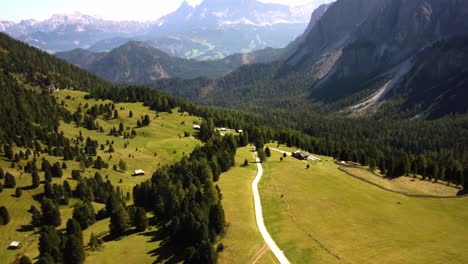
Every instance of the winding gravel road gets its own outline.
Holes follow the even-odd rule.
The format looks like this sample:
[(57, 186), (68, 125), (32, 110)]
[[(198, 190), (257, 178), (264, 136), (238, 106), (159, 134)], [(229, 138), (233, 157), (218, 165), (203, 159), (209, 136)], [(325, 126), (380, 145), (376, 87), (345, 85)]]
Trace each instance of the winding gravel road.
[(257, 226), (265, 241), (276, 257), (281, 264), (288, 264), (290, 263), (284, 254), (277, 245), (268, 232), (264, 223), (262, 209), (261, 201), (258, 189), (258, 184), (260, 181), (263, 174), (263, 169), (257, 152), (255, 152), (256, 157), (257, 169), (258, 169), (257, 174), (252, 184), (252, 189), (254, 197), (254, 203), (255, 211)]

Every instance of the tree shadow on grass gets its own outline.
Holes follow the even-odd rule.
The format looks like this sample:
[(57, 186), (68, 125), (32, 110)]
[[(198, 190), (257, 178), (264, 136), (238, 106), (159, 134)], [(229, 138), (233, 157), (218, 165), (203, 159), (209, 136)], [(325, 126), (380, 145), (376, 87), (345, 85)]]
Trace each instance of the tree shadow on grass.
[(20, 188), (21, 190), (26, 191), (33, 190), (39, 187), (34, 187), (31, 185), (28, 186), (25, 186)]
[(105, 242), (114, 241), (118, 241), (125, 238), (126, 237), (136, 233), (138, 233), (138, 231), (137, 230), (133, 228), (134, 229), (129, 229), (122, 234), (123, 235), (117, 236), (110, 234), (105, 235), (102, 239)]
[[(22, 225), (18, 228), (15, 230), (18, 232), (27, 232), (34, 231), (34, 226), (30, 224), (25, 224), (27, 225)], [(39, 233), (37, 232), (39, 231), (35, 232), (35, 233)]]
[(153, 263), (165, 263), (172, 264), (179, 263), (183, 261), (183, 250), (179, 247), (170, 242), (169, 237), (162, 229), (160, 229), (149, 231), (139, 234), (139, 235), (146, 236), (151, 238), (147, 243), (156, 242), (160, 242), (160, 246), (146, 253), (152, 256), (157, 258)]
[(40, 193), (40, 194), (33, 195), (32, 198), (36, 201), (41, 202), (43, 197), (44, 197), (44, 193)]

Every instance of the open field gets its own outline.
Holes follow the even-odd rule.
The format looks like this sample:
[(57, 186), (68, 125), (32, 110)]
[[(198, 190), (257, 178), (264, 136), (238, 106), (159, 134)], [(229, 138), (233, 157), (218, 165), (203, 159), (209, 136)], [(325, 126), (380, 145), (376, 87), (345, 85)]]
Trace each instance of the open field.
[(276, 263), (276, 259), (269, 249), (265, 250), (264, 255), (262, 249), (265, 243), (258, 230), (255, 219), (253, 200), (253, 196), (251, 188), (251, 184), (256, 174), (256, 167), (254, 163), (250, 163), (248, 167), (241, 167), (246, 158), (249, 162), (255, 162), (255, 155), (250, 151), (250, 147), (238, 148), (236, 155), (236, 165), (227, 172), (222, 174), (218, 183), (223, 195), (223, 205), (225, 212), (226, 221), (228, 225), (226, 236), (222, 240), (224, 247), (224, 251), (219, 254), (219, 263), (244, 263), (248, 264), (252, 263), (256, 260), (258, 264), (263, 263)]
[(364, 168), (358, 167), (354, 167), (342, 166), (341, 169), (353, 175), (354, 175), (390, 190), (412, 194), (419, 195), (447, 196), (456, 196), (460, 189), (453, 187), (453, 185), (448, 186), (444, 183), (440, 182), (436, 183), (432, 181), (422, 180), (420, 176), (415, 178), (407, 176), (403, 176), (398, 178), (389, 180), (382, 177)]
[[(70, 139), (78, 137), (80, 130), (84, 138), (89, 137), (104, 145), (107, 151), (106, 141), (114, 142), (115, 153), (108, 153), (98, 148), (98, 154), (110, 166), (98, 171), (104, 177), (108, 176), (113, 185), (121, 188), (124, 193), (131, 192), (134, 185), (151, 178), (152, 173), (160, 166), (174, 163), (192, 152), (194, 148), (202, 143), (193, 137), (184, 137), (184, 132), (195, 133), (192, 127), (194, 122), (200, 122), (199, 118), (175, 111), (171, 114), (165, 113), (155, 113), (139, 103), (130, 104), (115, 104), (119, 114), (119, 119), (104, 120), (98, 117), (99, 125), (103, 127), (104, 133), (88, 130), (84, 128), (76, 128), (74, 124), (62, 123), (59, 129)], [(23, 172), (17, 168), (10, 168), (11, 163), (1, 156), (0, 167), (14, 175), (16, 179), (17, 187), (24, 188), (22, 197), (17, 199), (14, 195), (15, 189), (5, 189), (0, 195), (0, 205), (5, 205), (10, 213), (11, 221), (7, 226), (0, 226), (0, 263), (11, 263), (18, 254), (26, 254), (32, 259), (38, 256), (37, 244), (38, 240), (37, 231), (26, 231), (21, 229), (23, 225), (27, 225), (31, 220), (31, 214), (27, 211), (32, 204), (40, 209), (40, 205), (34, 198), (43, 192), (44, 188), (43, 183), (37, 189), (27, 189), (31, 184), (31, 175)], [(87, 263), (109, 263), (118, 258), (129, 262), (136, 260), (147, 263), (155, 261), (157, 253), (151, 251), (158, 247), (159, 241), (148, 243), (152, 237), (139, 234), (132, 234), (117, 241), (107, 242), (100, 251), (92, 252)], [(85, 93), (72, 91), (61, 91), (54, 94), (59, 102), (63, 101), (72, 114), (81, 103), (83, 109), (87, 102), (89, 108), (95, 104), (110, 103), (110, 101), (84, 100)], [(137, 135), (134, 139), (123, 139), (108, 135), (109, 130), (114, 126), (118, 127), (121, 121), (125, 127), (134, 128), (138, 119), (146, 114), (152, 118), (150, 126), (136, 129)], [(71, 171), (75, 169), (82, 170), (82, 177), (93, 177), (98, 170), (92, 168), (86, 168), (77, 161), (66, 161), (67, 169), (63, 170), (64, 176), (59, 179), (55, 177), (51, 183), (61, 183), (65, 180), (69, 181), (73, 189), (77, 182), (71, 179)], [(108, 219), (98, 222), (83, 232), (85, 243), (89, 242), (91, 232), (99, 234), (108, 232)], [(71, 198), (69, 205), (60, 207), (63, 228), (67, 220), (72, 215), (73, 205), (80, 201)], [(61, 158), (42, 154), (37, 158), (39, 169), (41, 159), (46, 158), (52, 164), (58, 161), (62, 163)], [(23, 243), (23, 247), (18, 250), (7, 250), (8, 244), (13, 240), (17, 240)], [(111, 168), (118, 163), (121, 158), (127, 165), (126, 171), (115, 171)], [(130, 176), (137, 169), (143, 169), (147, 174), (139, 177)], [(94, 204), (96, 212), (104, 205)], [(22, 160), (17, 165), (24, 166), (28, 161)], [(133, 113), (133, 118), (128, 118), (130, 109)], [(43, 172), (39, 171), (40, 178), (44, 180)], [(128, 148), (124, 148), (125, 142), (129, 142)]]
[(260, 186), (265, 220), (268, 230), (292, 263), (467, 263), (468, 257), (466, 247), (468, 240), (468, 198), (448, 199), (426, 198), (414, 198), (386, 191), (350, 176), (338, 169), (338, 165), (334, 164), (331, 158), (321, 157), (323, 162), (309, 162), (312, 168), (306, 169), (307, 162), (288, 157), (284, 161), (280, 161), (281, 153), (272, 152), (272, 156), (264, 166), (265, 174)]

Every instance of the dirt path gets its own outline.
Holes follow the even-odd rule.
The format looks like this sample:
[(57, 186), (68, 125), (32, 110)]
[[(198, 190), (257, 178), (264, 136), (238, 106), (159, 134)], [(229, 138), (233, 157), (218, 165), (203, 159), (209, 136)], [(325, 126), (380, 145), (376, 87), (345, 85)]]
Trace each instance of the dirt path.
[(277, 245), (267, 230), (265, 224), (264, 224), (262, 208), (261, 201), (258, 189), (258, 184), (260, 181), (263, 174), (263, 169), (257, 152), (255, 152), (257, 165), (257, 170), (258, 168), (257, 174), (252, 184), (252, 189), (254, 197), (254, 203), (256, 219), (257, 225), (260, 232), (266, 243), (269, 247), (275, 256), (281, 264), (288, 264), (290, 263), (284, 254)]
[(253, 256), (251, 261), (249, 262), (252, 264), (256, 264), (258, 261), (269, 249), (268, 245), (265, 243), (259, 251)]

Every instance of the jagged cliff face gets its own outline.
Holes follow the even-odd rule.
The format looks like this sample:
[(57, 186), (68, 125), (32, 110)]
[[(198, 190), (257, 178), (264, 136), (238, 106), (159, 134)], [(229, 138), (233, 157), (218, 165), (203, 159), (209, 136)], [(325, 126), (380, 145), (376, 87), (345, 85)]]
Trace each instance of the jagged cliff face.
[[(445, 80), (457, 72), (463, 72), (462, 53), (460, 47), (443, 52), (434, 44), (456, 35), (468, 35), (468, 1), (450, 0), (338, 0), (320, 18), (305, 37), (303, 42), (286, 62), (286, 66), (308, 75), (313, 74), (318, 81), (311, 89), (311, 96), (317, 100), (334, 101), (351, 96), (367, 89), (374, 89), (375, 94), (371, 94), (364, 101), (367, 109), (371, 109), (375, 112), (386, 99), (397, 97), (404, 98), (402, 107), (413, 113), (420, 111), (435, 111), (435, 107), (448, 98), (445, 94), (462, 94), (460, 84), (450, 84), (458, 89), (440, 85), (425, 93), (425, 89), (432, 84), (442, 83), (449, 84)], [(414, 102), (418, 102), (419, 109), (409, 106)], [(357, 102), (351, 109), (356, 109), (363, 104)], [(370, 114), (362, 111), (359, 114)], [(368, 103), (376, 104), (369, 107)], [(435, 57), (429, 59), (423, 56)], [(379, 81), (385, 85), (379, 86)]]
[(434, 118), (440, 117), (448, 113), (454, 112), (463, 113), (467, 111), (468, 93), (468, 35), (463, 37), (454, 37), (438, 42), (427, 48), (419, 52), (412, 60), (414, 65), (405, 77), (393, 91), (389, 96), (404, 96), (406, 99), (402, 107), (403, 110), (408, 112), (415, 116), (428, 116)]
[(338, 73), (343, 78), (351, 76), (359, 76), (388, 69), (400, 63), (418, 51), (445, 37), (468, 32), (468, 19), (462, 19), (467, 17), (468, 5), (466, 1), (420, 0), (393, 0), (363, 23), (355, 33), (351, 44), (344, 50)]
[(314, 60), (318, 60), (325, 54), (341, 48), (349, 42), (351, 36), (368, 17), (385, 4), (389, 0), (338, 0), (336, 3), (332, 4), (315, 24), (308, 34), (306, 34), (304, 42), (288, 60), (288, 65), (297, 66), (306, 63), (314, 62)]

